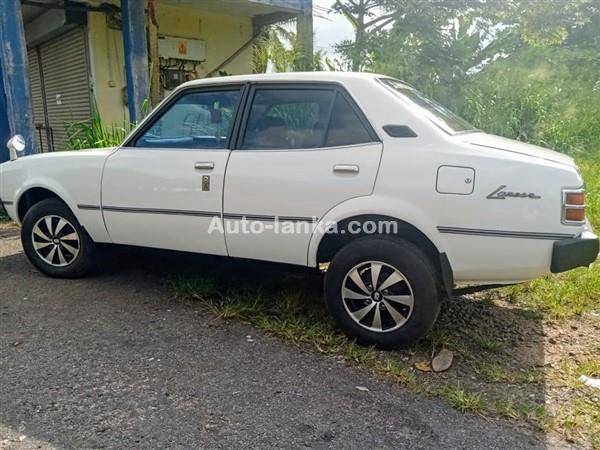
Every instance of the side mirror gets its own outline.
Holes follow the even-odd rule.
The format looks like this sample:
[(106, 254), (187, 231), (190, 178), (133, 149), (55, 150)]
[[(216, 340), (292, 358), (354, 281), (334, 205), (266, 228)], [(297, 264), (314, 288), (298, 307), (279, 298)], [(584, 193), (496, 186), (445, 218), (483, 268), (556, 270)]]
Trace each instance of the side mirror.
[(18, 159), (18, 153), (22, 152), (25, 148), (26, 144), (25, 140), (22, 135), (17, 134), (12, 137), (7, 143), (7, 147), (9, 152), (10, 161), (14, 161)]

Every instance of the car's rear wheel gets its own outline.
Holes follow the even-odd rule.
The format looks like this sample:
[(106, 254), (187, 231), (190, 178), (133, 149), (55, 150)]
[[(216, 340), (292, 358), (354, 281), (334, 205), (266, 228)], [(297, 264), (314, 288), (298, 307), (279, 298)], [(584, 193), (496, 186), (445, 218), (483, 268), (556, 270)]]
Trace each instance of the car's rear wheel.
[(69, 209), (63, 202), (57, 199), (46, 199), (36, 204), (28, 211), (23, 220), (21, 232), (22, 243), (26, 255), (33, 265), (46, 275), (65, 278), (80, 277), (86, 274), (91, 268), (93, 263), (94, 243)]
[(382, 348), (390, 348), (412, 344), (427, 333), (435, 321), (439, 312), (441, 298), (439, 277), (434, 266), (425, 254), (417, 247), (411, 243), (400, 239), (384, 237), (365, 237), (353, 241), (337, 253), (326, 272), (325, 289), (327, 305), (335, 321), (345, 333), (366, 345), (375, 345)]

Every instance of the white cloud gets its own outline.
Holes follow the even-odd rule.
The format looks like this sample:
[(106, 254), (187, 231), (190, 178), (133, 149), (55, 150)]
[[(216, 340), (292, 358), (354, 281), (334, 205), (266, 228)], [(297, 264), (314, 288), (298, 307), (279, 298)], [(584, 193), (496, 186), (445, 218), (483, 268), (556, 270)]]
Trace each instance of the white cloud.
[[(331, 10), (334, 0), (313, 0), (313, 10), (316, 15), (314, 16), (313, 23), (315, 35), (315, 50), (321, 50), (332, 56), (334, 53), (334, 45), (344, 40), (348, 40), (353, 38), (353, 29), (347, 19)], [(323, 10), (324, 7), (328, 11)]]

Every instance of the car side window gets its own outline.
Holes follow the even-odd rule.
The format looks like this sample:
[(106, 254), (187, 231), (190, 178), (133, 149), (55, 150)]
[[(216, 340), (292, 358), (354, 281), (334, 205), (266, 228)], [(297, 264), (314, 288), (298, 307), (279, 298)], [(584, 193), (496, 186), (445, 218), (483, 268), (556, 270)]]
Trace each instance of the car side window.
[(154, 148), (184, 148), (188, 149), (225, 148), (230, 134), (240, 94), (240, 89), (228, 89), (186, 93), (181, 96), (142, 133), (135, 141), (135, 147)]
[(245, 149), (300, 149), (321, 147), (325, 139), (333, 97), (336, 92), (332, 89), (295, 88), (257, 88), (254, 97), (250, 111), (241, 147)]
[(373, 141), (367, 129), (357, 114), (348, 101), (341, 93), (337, 92), (334, 102), (327, 134), (325, 145), (327, 147), (350, 145), (365, 143)]

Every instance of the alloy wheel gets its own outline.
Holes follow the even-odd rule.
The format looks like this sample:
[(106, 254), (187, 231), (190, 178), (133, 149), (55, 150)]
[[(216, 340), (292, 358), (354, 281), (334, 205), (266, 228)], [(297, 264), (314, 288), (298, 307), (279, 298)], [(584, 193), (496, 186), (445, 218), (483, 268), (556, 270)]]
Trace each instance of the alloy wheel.
[(33, 247), (37, 255), (45, 262), (55, 267), (65, 267), (72, 263), (78, 256), (80, 249), (80, 239), (76, 229), (67, 219), (56, 215), (50, 215), (40, 218), (34, 225), (32, 231), (32, 241)]
[(414, 302), (414, 296), (410, 284), (406, 278), (400, 271), (388, 264), (378, 261), (367, 261), (359, 264), (348, 271), (342, 284), (341, 296), (346, 310), (351, 318), (362, 327), (370, 331), (383, 333), (396, 330), (404, 325), (412, 314)]

